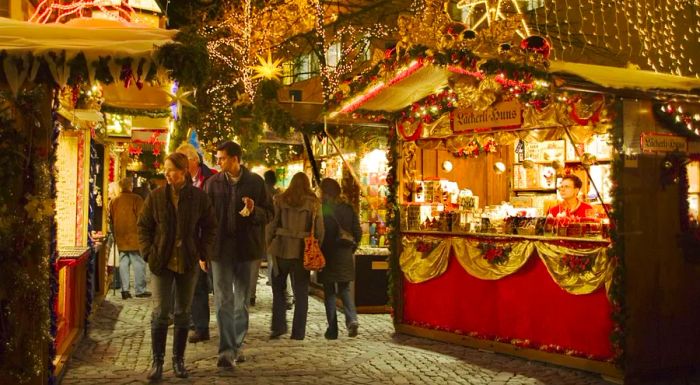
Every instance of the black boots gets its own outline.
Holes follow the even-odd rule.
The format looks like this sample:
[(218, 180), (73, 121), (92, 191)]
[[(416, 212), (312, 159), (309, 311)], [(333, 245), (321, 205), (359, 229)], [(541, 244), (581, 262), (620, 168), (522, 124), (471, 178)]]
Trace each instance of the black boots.
[(153, 359), (151, 368), (147, 376), (147, 380), (155, 381), (160, 380), (162, 377), (165, 349), (167, 334), (167, 327), (156, 327), (152, 326), (151, 330), (152, 340), (152, 347)]
[(181, 378), (188, 378), (188, 373), (184, 364), (184, 354), (187, 342), (188, 332), (189, 332), (188, 328), (174, 328), (173, 351), (173, 371), (176, 377)]
[[(162, 378), (166, 340), (167, 338), (167, 327), (162, 327), (158, 326), (151, 329), (152, 339), (153, 363), (146, 378), (151, 381), (158, 381)], [(188, 373), (184, 364), (184, 354), (187, 342), (188, 328), (175, 328), (173, 342), (173, 371), (178, 378), (188, 378)]]

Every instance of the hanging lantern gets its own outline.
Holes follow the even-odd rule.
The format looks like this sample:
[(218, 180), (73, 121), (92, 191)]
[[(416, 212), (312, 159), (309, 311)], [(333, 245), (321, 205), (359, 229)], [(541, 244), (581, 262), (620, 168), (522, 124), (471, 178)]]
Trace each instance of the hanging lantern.
[(521, 41), (520, 48), (526, 51), (536, 53), (542, 55), (544, 59), (548, 59), (550, 54), (551, 48), (550, 43), (543, 37), (535, 35), (526, 38)]

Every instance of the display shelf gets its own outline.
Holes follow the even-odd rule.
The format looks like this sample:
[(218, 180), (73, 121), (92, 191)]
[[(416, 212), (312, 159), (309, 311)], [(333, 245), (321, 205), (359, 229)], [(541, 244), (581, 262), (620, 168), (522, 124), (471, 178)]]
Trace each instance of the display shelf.
[(513, 188), (512, 191), (515, 192), (541, 192), (552, 193), (556, 193), (556, 188), (547, 189), (541, 188)]

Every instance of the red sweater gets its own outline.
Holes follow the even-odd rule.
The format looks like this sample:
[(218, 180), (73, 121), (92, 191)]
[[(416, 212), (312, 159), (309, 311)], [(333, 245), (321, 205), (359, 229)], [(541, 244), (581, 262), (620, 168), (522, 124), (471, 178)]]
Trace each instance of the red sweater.
[(591, 210), (592, 206), (584, 202), (580, 202), (579, 206), (573, 211), (568, 211), (563, 202), (549, 209), (548, 213), (555, 217), (557, 217), (560, 213), (565, 212), (567, 217), (577, 217), (582, 218), (587, 217), (586, 212), (587, 210)]

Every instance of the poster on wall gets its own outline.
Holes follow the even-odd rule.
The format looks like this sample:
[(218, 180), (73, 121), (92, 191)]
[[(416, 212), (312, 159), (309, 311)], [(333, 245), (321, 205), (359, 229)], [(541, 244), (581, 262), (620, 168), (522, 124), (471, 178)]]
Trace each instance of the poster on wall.
[(57, 172), (56, 185), (57, 195), (56, 202), (57, 232), (57, 244), (60, 246), (75, 246), (75, 242), (77, 234), (76, 218), (78, 213), (77, 201), (78, 189), (78, 166), (79, 138), (76, 136), (70, 136), (63, 133), (59, 136), (56, 166)]

